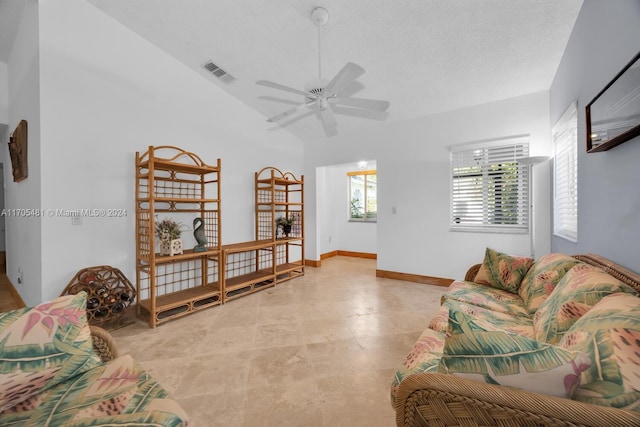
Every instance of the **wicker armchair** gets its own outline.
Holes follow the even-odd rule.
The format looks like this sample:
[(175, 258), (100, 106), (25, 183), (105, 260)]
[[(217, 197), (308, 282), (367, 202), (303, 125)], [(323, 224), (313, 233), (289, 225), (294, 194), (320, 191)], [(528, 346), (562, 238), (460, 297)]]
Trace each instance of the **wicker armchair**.
[(458, 427), (492, 426), (509, 427), (557, 426), (622, 427), (640, 426), (640, 414), (623, 410), (589, 404), (511, 388), (467, 380), (450, 375), (434, 373), (423, 373), (408, 377), (401, 383), (398, 393), (398, 404), (396, 408), (396, 426), (415, 427), (432, 427), (437, 426)]
[[(508, 387), (472, 381), (450, 375), (435, 373), (421, 373), (409, 376), (402, 381), (398, 389), (395, 409), (397, 426), (412, 427), (460, 427), (489, 426), (513, 427), (552, 426), (621, 427), (640, 427), (640, 413), (596, 405), (530, 392)], [(590, 254), (573, 256), (581, 261), (597, 266), (640, 292), (640, 276), (600, 256)], [(471, 267), (464, 279), (472, 282), (480, 266), (478, 264)]]
[(103, 362), (108, 362), (118, 357), (119, 353), (112, 337), (107, 331), (100, 327), (91, 325), (90, 327), (92, 340), (94, 349), (102, 361)]

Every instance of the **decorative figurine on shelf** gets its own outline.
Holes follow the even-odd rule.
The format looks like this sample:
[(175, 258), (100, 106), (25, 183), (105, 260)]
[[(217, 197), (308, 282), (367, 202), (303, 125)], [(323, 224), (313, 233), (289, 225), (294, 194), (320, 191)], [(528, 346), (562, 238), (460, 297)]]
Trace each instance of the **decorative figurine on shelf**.
[(181, 229), (179, 223), (170, 219), (164, 219), (164, 220), (156, 222), (155, 226), (155, 230), (160, 242), (160, 255), (169, 255), (171, 256), (183, 253), (183, 244), (180, 238), (181, 234)]
[(292, 217), (288, 218), (285, 216), (281, 216), (283, 217), (278, 217), (276, 220), (276, 224), (277, 228), (281, 229), (283, 234), (285, 238), (288, 238), (292, 230), (292, 227), (295, 221), (295, 217)]
[[(194, 252), (204, 252), (208, 250), (206, 246), (208, 242), (205, 233), (205, 223), (203, 219), (198, 217), (193, 220), (194, 233), (194, 237), (198, 244), (194, 248)], [(195, 225), (199, 223), (199, 225)]]

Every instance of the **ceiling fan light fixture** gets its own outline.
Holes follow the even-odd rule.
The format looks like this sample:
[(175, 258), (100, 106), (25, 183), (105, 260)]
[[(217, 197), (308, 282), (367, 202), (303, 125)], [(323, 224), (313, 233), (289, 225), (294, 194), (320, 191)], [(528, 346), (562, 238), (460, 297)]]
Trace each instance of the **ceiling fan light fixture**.
[(389, 106), (389, 102), (385, 101), (359, 98), (341, 95), (341, 91), (363, 75), (365, 71), (362, 67), (349, 61), (331, 80), (323, 79), (321, 72), (322, 67), (321, 56), (321, 39), (322, 27), (328, 22), (328, 11), (321, 7), (315, 7), (311, 13), (311, 19), (318, 27), (318, 77), (309, 81), (303, 91), (277, 83), (265, 80), (258, 80), (257, 84), (304, 96), (304, 102), (290, 109), (267, 119), (268, 122), (276, 122), (301, 111), (306, 108), (315, 111), (322, 125), (327, 137), (336, 135), (337, 122), (334, 116), (334, 108), (329, 108), (329, 103), (348, 106), (353, 110), (367, 110), (371, 112), (385, 112)]
[(317, 78), (308, 82), (305, 86), (305, 91), (317, 96), (322, 96), (324, 93), (324, 89), (329, 81), (322, 78)]

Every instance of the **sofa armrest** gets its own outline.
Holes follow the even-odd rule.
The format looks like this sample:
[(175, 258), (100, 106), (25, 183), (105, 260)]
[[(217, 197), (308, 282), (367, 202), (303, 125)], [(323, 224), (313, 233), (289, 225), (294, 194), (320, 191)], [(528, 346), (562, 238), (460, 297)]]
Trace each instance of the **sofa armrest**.
[(464, 281), (468, 281), (473, 282), (477, 274), (480, 269), (482, 264), (476, 264), (471, 267), (468, 270), (465, 275)]
[(100, 358), (102, 362), (108, 362), (118, 357), (119, 355), (115, 342), (109, 333), (104, 329), (97, 326), (90, 325), (92, 340), (94, 349)]
[(431, 373), (422, 373), (412, 375), (404, 379), (398, 389), (396, 401), (396, 423), (398, 427), (457, 425), (472, 426), (574, 426), (578, 425), (587, 427), (606, 426), (628, 427), (640, 425), (640, 413), (607, 407), (593, 405), (571, 400), (535, 393), (523, 391), (513, 388), (477, 382), (445, 374)]

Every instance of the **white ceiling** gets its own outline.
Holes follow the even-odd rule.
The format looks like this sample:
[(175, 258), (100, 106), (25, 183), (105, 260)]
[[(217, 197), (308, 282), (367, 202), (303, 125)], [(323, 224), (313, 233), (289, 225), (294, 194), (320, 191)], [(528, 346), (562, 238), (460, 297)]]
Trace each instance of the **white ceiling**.
[[(398, 121), (549, 89), (583, 0), (270, 0), (86, 0), (266, 117), (273, 116), (303, 101), (301, 96), (257, 85), (262, 78), (303, 90), (308, 81), (318, 76), (318, 31), (309, 14), (318, 5), (329, 10), (329, 20), (322, 32), (322, 76), (330, 79), (349, 61), (363, 66), (366, 72), (350, 89), (356, 97), (388, 100), (391, 104), (387, 114), (379, 119)], [(322, 128), (314, 112), (309, 111), (283, 123), (286, 129), (303, 139), (323, 137)], [(371, 124), (373, 119), (337, 114), (339, 133)], [(212, 61), (237, 79), (226, 85), (202, 68), (207, 61)], [(24, 0), (0, 0), (0, 29), (5, 25), (6, 12), (14, 12)], [(8, 52), (4, 41), (0, 40), (0, 60), (7, 62)], [(6, 30), (1, 30), (0, 38), (6, 37)], [(274, 131), (282, 131), (279, 126), (274, 125)]]

